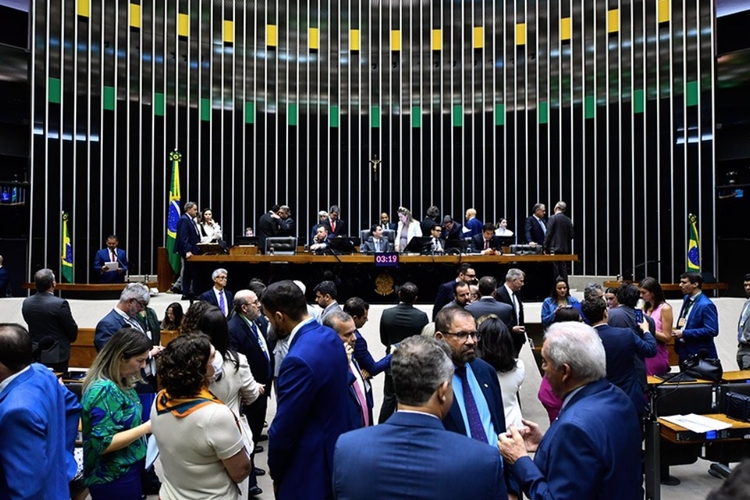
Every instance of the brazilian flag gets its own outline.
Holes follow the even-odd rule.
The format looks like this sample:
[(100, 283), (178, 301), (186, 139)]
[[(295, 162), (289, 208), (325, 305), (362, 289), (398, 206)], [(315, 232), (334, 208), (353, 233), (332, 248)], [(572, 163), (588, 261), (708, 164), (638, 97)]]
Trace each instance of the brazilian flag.
[(175, 273), (179, 274), (181, 266), (180, 256), (174, 252), (174, 248), (176, 240), (176, 234), (177, 226), (181, 213), (180, 199), (181, 197), (180, 189), (179, 166), (182, 156), (176, 149), (169, 154), (169, 159), (172, 163), (172, 169), (167, 220), (167, 237), (166, 244), (170, 265)]
[(70, 236), (68, 228), (68, 223), (69, 215), (63, 211), (62, 216), (62, 233), (63, 237), (62, 242), (61, 269), (61, 282), (66, 283), (73, 283), (73, 277), (74, 273), (73, 269), (72, 252), (72, 248)]
[(697, 216), (693, 214), (689, 214), (688, 219), (689, 223), (690, 235), (687, 252), (687, 271), (693, 271), (700, 272), (699, 240), (697, 226)]

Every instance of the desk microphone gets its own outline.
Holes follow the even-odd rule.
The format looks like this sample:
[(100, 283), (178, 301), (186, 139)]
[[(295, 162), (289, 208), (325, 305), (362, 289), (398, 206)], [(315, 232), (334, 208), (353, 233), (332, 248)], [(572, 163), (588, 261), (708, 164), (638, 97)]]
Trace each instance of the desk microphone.
[(707, 358), (709, 354), (708, 349), (702, 348), (695, 354), (687, 358), (682, 364), (683, 369), (691, 368), (698, 365), (699, 361), (703, 360)]

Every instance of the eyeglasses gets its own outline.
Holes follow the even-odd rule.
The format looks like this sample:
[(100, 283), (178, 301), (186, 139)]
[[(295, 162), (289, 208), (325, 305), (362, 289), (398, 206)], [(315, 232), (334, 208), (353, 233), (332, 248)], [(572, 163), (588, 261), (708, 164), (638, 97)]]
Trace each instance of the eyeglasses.
[(134, 300), (141, 308), (141, 309), (145, 310), (148, 304), (149, 303), (141, 300), (135, 299)]
[(481, 339), (481, 335), (477, 330), (472, 332), (454, 332), (456, 333), (446, 332), (442, 335), (449, 335), (454, 337), (458, 342), (465, 343), (469, 337), (473, 337), (477, 341)]
[(217, 276), (217, 279), (223, 280), (227, 280), (227, 276)]

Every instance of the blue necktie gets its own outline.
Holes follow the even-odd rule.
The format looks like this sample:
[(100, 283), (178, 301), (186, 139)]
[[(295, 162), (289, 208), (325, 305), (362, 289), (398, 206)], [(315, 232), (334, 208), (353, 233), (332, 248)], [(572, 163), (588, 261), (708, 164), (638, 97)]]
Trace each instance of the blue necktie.
[(466, 365), (460, 367), (456, 367), (455, 372), (462, 382), (462, 387), (464, 398), (465, 407), (470, 429), (470, 437), (484, 443), (488, 443), (488, 439), (483, 426), (476, 403), (468, 382)]
[(219, 306), (224, 315), (228, 314), (227, 313), (226, 308), (225, 298), (224, 297), (223, 290), (219, 291)]

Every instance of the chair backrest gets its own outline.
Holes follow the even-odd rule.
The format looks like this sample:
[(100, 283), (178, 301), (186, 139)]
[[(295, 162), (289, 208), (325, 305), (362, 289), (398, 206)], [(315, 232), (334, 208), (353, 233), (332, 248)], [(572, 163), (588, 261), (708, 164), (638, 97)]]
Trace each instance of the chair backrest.
[(383, 232), (383, 237), (387, 238), (392, 245), (395, 241), (396, 230), (387, 229), (384, 229)]
[(297, 251), (297, 237), (268, 237), (266, 240), (266, 246), (265, 253), (270, 254), (272, 250), (274, 255), (295, 255)]
[(370, 235), (369, 229), (363, 229), (361, 230), (360, 231), (360, 238), (361, 242), (365, 242)]

